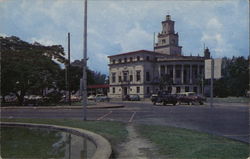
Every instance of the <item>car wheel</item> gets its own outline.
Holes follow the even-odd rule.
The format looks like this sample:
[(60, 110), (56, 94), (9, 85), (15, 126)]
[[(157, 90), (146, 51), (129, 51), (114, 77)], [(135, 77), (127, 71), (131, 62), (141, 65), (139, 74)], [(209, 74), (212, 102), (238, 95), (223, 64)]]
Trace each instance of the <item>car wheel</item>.
[(204, 103), (200, 101), (199, 104), (201, 105), (205, 104)]

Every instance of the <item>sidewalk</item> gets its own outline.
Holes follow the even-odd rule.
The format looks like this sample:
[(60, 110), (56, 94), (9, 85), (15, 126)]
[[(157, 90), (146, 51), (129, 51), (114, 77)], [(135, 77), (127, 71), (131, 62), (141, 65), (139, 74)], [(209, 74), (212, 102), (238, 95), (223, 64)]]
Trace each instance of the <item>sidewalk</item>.
[[(82, 106), (10, 106), (6, 107), (1, 107), (1, 109), (81, 109), (84, 107)], [(114, 108), (121, 108), (125, 106), (121, 104), (107, 103), (101, 102), (103, 103), (96, 103), (95, 105), (91, 105), (87, 106), (87, 109), (97, 109)]]

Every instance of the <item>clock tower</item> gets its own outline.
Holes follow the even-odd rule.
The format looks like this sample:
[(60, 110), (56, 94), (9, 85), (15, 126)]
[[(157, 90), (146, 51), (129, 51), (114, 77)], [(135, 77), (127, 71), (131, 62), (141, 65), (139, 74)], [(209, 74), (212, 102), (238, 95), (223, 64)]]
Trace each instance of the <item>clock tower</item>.
[(161, 33), (158, 33), (158, 41), (155, 45), (154, 48), (155, 52), (164, 53), (164, 54), (173, 55), (177, 55), (177, 56), (182, 54), (181, 51), (182, 47), (178, 45), (179, 38), (178, 33), (175, 33), (174, 26), (174, 24), (175, 22), (171, 20), (171, 16), (169, 15), (167, 15), (165, 21), (162, 21), (162, 29)]

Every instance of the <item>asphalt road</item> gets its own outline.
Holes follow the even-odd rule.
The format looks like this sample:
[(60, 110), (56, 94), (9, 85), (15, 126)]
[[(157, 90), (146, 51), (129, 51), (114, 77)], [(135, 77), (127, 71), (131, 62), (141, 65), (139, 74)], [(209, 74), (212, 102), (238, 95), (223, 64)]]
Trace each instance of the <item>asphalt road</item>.
[[(97, 120), (120, 121), (130, 123), (143, 124), (164, 125), (168, 125), (178, 127), (185, 128), (211, 133), (217, 135), (224, 136), (249, 143), (249, 106), (246, 104), (241, 104), (215, 103), (214, 107), (210, 108), (208, 104), (203, 106), (199, 105), (187, 106), (189, 105), (167, 106), (154, 106), (148, 102), (121, 102), (125, 107), (121, 108), (103, 109), (90, 109), (87, 111), (88, 117), (87, 115), (88, 120)], [(82, 109), (35, 109), (32, 108), (28, 109), (1, 109), (1, 118), (83, 118), (83, 113)]]

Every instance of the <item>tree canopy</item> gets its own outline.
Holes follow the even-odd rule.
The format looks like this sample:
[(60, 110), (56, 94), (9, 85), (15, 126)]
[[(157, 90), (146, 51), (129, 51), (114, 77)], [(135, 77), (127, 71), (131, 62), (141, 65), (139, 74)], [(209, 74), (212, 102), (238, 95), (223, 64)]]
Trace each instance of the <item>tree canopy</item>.
[(20, 104), (23, 104), (24, 97), (27, 92), (31, 92), (35, 94), (41, 93), (44, 88), (50, 88), (55, 85), (54, 80), (57, 76), (60, 69), (59, 65), (56, 61), (60, 63), (66, 63), (66, 59), (64, 57), (64, 48), (60, 45), (44, 46), (36, 42), (33, 44), (20, 40), (18, 37), (13, 36), (11, 37), (0, 37), (1, 57), (1, 95), (4, 96), (12, 93), (16, 95)]

